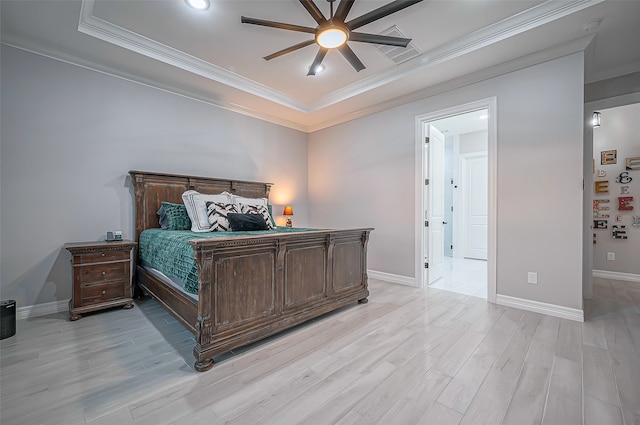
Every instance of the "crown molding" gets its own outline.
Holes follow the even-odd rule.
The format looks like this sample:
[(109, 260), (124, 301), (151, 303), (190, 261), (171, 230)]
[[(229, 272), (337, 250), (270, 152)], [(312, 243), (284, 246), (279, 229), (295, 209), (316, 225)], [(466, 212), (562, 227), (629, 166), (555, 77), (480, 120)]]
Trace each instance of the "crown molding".
[(412, 73), (429, 68), (535, 28), (599, 3), (606, 0), (576, 0), (569, 2), (548, 1), (472, 33), (455, 41), (424, 53), (420, 56), (383, 72), (336, 90), (309, 103), (305, 103), (301, 100), (183, 52), (101, 19), (93, 15), (95, 0), (82, 0), (78, 31), (104, 41), (174, 66), (289, 108), (308, 114), (325, 108), (405, 77)]
[(209, 79), (246, 92), (301, 112), (309, 112), (302, 102), (286, 94), (208, 62), (111, 23), (93, 16), (95, 0), (82, 0), (78, 31), (104, 41), (185, 70)]
[(424, 53), (417, 57), (387, 71), (364, 79), (328, 94), (313, 102), (308, 108), (311, 111), (319, 110), (381, 86), (405, 77), (410, 74), (451, 60), (463, 55), (504, 40), (597, 4), (605, 0), (579, 0), (566, 3), (551, 0), (517, 14), (460, 38), (455, 41)]
[(595, 35), (588, 35), (557, 46), (534, 53), (491, 67), (487, 68), (425, 88), (421, 90), (347, 114), (308, 127), (308, 133), (317, 131), (389, 109), (414, 102), (446, 92), (493, 78), (551, 60), (583, 51), (589, 46)]

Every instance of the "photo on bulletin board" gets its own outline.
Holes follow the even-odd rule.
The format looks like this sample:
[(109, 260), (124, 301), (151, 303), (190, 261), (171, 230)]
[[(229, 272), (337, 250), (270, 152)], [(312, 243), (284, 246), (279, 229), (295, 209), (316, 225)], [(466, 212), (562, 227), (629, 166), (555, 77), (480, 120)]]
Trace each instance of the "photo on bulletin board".
[(617, 150), (611, 150), (607, 151), (602, 151), (601, 154), (601, 164), (604, 165), (616, 164), (617, 162)]

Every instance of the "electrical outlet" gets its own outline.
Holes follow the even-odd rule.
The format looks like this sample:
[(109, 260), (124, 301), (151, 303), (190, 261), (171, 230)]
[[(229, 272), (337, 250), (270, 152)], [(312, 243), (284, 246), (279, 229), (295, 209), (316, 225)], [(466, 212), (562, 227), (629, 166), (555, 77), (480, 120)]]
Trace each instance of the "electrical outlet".
[(536, 284), (538, 283), (537, 278), (538, 280), (538, 276), (537, 273), (533, 272), (528, 272), (528, 283), (531, 284)]
[(615, 259), (615, 252), (607, 252), (607, 260), (612, 261), (616, 260)]

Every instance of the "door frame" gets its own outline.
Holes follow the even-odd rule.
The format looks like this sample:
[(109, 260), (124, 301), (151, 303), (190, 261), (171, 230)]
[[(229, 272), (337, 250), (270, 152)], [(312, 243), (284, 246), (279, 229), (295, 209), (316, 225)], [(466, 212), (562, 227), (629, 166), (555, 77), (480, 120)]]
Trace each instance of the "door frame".
[(497, 97), (492, 97), (417, 116), (415, 122), (415, 201), (414, 207), (416, 236), (415, 241), (415, 270), (416, 286), (425, 287), (424, 248), (425, 233), (424, 220), (424, 182), (427, 174), (424, 166), (425, 148), (425, 125), (432, 121), (481, 109), (488, 109), (488, 124), (488, 222), (487, 263), (487, 301), (496, 303), (497, 247), (497, 112)]

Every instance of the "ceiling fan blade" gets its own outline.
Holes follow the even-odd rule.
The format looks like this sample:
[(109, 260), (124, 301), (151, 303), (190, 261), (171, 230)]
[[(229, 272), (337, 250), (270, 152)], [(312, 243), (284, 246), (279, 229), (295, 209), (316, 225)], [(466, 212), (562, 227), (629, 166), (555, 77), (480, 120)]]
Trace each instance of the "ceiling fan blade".
[(377, 20), (406, 8), (424, 0), (396, 0), (392, 2), (346, 23), (346, 26), (351, 30), (353, 30)]
[(364, 65), (355, 54), (351, 48), (346, 44), (344, 44), (336, 49), (340, 51), (340, 52), (356, 71), (358, 72), (366, 68)]
[(319, 25), (326, 21), (326, 19), (320, 10), (312, 0), (299, 0), (300, 2)]
[(341, 0), (341, 1), (335, 13), (333, 18), (337, 21), (344, 22), (347, 16), (353, 5), (355, 0)]
[(374, 34), (360, 33), (356, 32), (351, 32), (349, 36), (349, 40), (352, 41), (369, 43), (386, 45), (395, 46), (406, 47), (412, 39), (396, 37)]
[(310, 41), (306, 41), (302, 42), (290, 47), (279, 51), (264, 57), (262, 58), (268, 61), (270, 60), (292, 52), (307, 46), (315, 43), (315, 41), (313, 40), (308, 40)]
[(315, 29), (313, 28), (296, 25), (277, 22), (242, 16), (240, 21), (243, 23), (264, 26), (279, 29), (288, 30), (307, 33), (315, 34)]
[(322, 62), (328, 50), (329, 49), (323, 48), (321, 47), (318, 52), (312, 64), (309, 69), (307, 76), (311, 76), (316, 75), (316, 69)]

